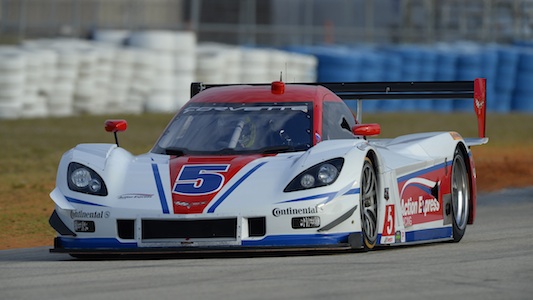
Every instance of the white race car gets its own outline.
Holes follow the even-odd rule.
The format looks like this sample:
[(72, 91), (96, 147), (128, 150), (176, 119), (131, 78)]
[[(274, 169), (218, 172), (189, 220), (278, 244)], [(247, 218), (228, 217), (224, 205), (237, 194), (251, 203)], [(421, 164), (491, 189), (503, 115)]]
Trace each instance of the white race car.
[[(462, 239), (467, 225), (474, 222), (476, 203), (476, 174), (470, 146), (486, 144), (485, 129), (485, 78), (472, 81), (440, 82), (399, 82), (287, 84), (278, 80), (271, 84), (213, 85), (193, 83), (191, 87), (192, 98), (174, 117), (149, 153), (135, 156), (116, 144), (80, 144), (63, 155), (58, 168), (56, 186), (50, 195), (56, 206), (49, 223), (58, 233), (52, 251), (67, 253), (77, 257), (97, 254), (178, 253), (194, 251), (255, 251), (333, 249), (370, 249), (377, 247), (450, 240), (457, 242)], [(479, 137), (465, 138), (453, 131), (410, 134), (391, 139), (368, 139), (380, 133), (379, 124), (361, 123), (361, 101), (376, 99), (429, 99), (473, 99), (479, 127)], [(106, 131), (117, 133), (127, 128), (125, 120), (107, 120)], [(342, 100), (356, 100), (358, 109), (355, 115)]]

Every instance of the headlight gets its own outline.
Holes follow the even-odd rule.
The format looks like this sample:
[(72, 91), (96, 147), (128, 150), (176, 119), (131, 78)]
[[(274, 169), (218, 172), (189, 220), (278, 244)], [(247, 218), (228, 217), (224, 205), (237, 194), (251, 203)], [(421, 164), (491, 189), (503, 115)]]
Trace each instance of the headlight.
[(320, 182), (327, 185), (328, 184), (332, 183), (337, 177), (339, 172), (337, 168), (331, 164), (328, 163), (321, 165), (318, 171), (317, 177)]
[(95, 195), (103, 196), (107, 196), (107, 190), (105, 185), (101, 177), (93, 170), (84, 165), (77, 163), (73, 162), (69, 164), (67, 178), (69, 188), (74, 191), (84, 193)]
[(323, 162), (312, 167), (301, 173), (292, 180), (289, 184), (284, 190), (284, 192), (288, 192), (301, 190), (324, 186), (332, 184), (337, 178), (342, 168), (344, 162), (344, 158), (336, 158), (331, 160)]

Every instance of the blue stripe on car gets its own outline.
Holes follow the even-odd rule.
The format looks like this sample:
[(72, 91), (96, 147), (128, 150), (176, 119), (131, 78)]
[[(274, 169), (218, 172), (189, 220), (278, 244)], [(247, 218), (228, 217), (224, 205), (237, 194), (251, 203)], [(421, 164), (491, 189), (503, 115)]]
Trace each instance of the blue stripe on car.
[(272, 247), (273, 246), (305, 246), (328, 245), (333, 245), (343, 243), (347, 243), (348, 241), (349, 232), (344, 233), (330, 234), (317, 234), (295, 235), (278, 235), (268, 236), (260, 240), (252, 241), (242, 241), (242, 246)]
[(353, 188), (355, 189), (351, 189), (344, 194), (345, 195), (359, 194), (360, 192), (360, 188)]
[(430, 240), (448, 238), (452, 237), (453, 232), (452, 231), (452, 227), (444, 227), (442, 228), (429, 229), (406, 232), (406, 242), (413, 242)]
[(258, 169), (265, 164), (266, 164), (266, 162), (262, 162), (253, 168), (249, 171), (243, 176), (232, 186), (209, 208), (207, 212), (209, 213), (213, 213), (218, 206), (247, 178)]
[(121, 242), (114, 238), (71, 238), (59, 237), (59, 243), (62, 248), (69, 249), (94, 249), (98, 248), (101, 249), (118, 249), (137, 248), (137, 242), (129, 242), (125, 243)]
[(106, 207), (108, 206), (94, 203), (81, 200), (68, 197), (65, 196), (68, 202), (73, 203), (86, 205), (102, 207)]
[(160, 175), (157, 164), (152, 164), (152, 167), (157, 188), (162, 208), (163, 213), (165, 214), (169, 214), (169, 210), (166, 199)]
[[(278, 202), (275, 204), (288, 203), (304, 201), (314, 200), (318, 199), (327, 198), (323, 203), (327, 203), (331, 201), (337, 194), (337, 192), (333, 192), (331, 193), (327, 193), (310, 196), (306, 197), (288, 200), (280, 202)], [(350, 195), (359, 194), (360, 192), (360, 188), (349, 189), (346, 193), (342, 194), (345, 195)]]
[(402, 182), (414, 177), (418, 177), (430, 172), (438, 170), (443, 168), (452, 164), (452, 162), (451, 161), (447, 161), (449, 162), (439, 164), (429, 168), (417, 171), (413, 173), (408, 174), (398, 178), (397, 180), (398, 182)]
[(335, 192), (331, 193), (328, 193), (315, 195), (306, 197), (288, 200), (276, 203), (276, 204), (285, 203), (297, 202), (304, 201), (314, 200), (323, 198), (327, 198), (326, 202), (327, 202), (333, 198), (337, 193)]

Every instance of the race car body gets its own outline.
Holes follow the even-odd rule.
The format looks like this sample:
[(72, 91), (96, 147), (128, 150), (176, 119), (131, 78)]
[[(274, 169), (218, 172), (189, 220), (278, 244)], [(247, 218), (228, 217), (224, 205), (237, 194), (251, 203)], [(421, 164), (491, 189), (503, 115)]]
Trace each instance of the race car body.
[[(62, 155), (57, 174), (56, 187), (50, 195), (56, 206), (49, 223), (58, 233), (52, 252), (65, 252), (73, 255), (115, 253), (307, 249), (371, 249), (375, 247), (446, 240), (460, 241), (467, 225), (474, 222), (476, 202), (476, 178), (471, 146), (485, 144), (485, 79), (458, 82), (286, 84), (282, 82), (250, 85), (206, 85), (194, 83), (191, 88), (192, 99), (177, 113), (149, 153), (135, 156), (116, 144), (81, 144)], [(410, 134), (392, 139), (368, 139), (380, 132), (379, 124), (362, 124), (360, 106), (355, 116), (343, 100), (400, 99), (415, 99), (420, 98), (473, 98), (480, 128), (479, 137), (466, 139), (454, 131)], [(124, 120), (108, 120), (105, 129), (115, 133), (127, 129)]]

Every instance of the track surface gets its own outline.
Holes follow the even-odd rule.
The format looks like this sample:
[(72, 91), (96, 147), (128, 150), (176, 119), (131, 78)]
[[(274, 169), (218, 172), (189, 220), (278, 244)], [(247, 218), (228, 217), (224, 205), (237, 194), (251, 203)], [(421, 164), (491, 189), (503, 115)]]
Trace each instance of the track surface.
[(0, 251), (0, 299), (290, 299), (426, 299), (451, 299), (456, 298), (479, 299), (533, 299), (533, 188), (520, 190), (511, 190), (480, 196), (476, 224), (468, 227), (464, 239), (458, 244), (444, 243), (396, 248), (369, 252), (327, 255), (260, 257), (233, 257), (92, 261), (75, 260), (64, 254), (49, 254), (47, 248), (37, 248)]

